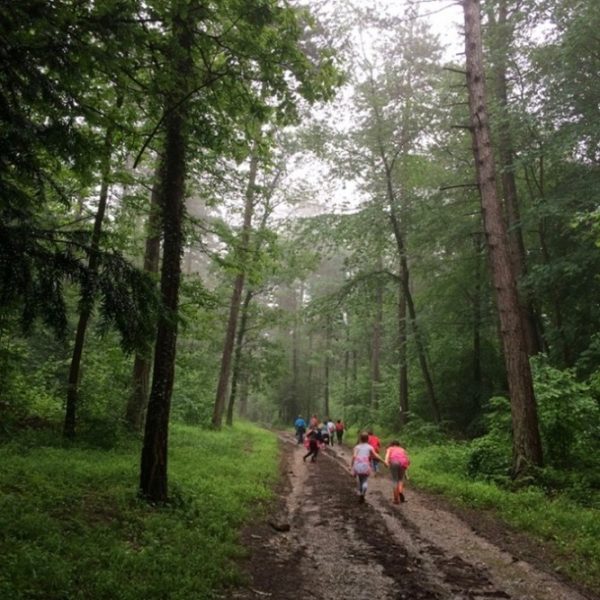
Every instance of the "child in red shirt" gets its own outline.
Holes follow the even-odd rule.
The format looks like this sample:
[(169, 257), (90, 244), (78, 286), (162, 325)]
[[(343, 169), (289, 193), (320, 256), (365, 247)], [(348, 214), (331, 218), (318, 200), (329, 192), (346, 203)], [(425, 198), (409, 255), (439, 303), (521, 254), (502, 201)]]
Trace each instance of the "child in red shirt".
[[(373, 447), (374, 451), (378, 454), (380, 450), (381, 444), (379, 437), (375, 435), (372, 430), (368, 430), (368, 443)], [(372, 469), (375, 475), (378, 471), (379, 462), (377, 459), (372, 459)]]

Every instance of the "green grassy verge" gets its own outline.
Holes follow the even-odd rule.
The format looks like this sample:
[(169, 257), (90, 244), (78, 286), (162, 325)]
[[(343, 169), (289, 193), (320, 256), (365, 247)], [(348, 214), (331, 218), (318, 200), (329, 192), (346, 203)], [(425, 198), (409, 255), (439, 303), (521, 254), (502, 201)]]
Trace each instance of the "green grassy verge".
[(249, 425), (238, 425), (230, 430), (211, 432), (183, 426), (172, 426), (169, 465), (172, 506), (160, 508), (148, 506), (136, 498), (140, 449), (137, 443), (125, 443), (109, 451), (78, 446), (62, 447), (61, 439), (45, 436), (45, 446), (38, 446), (40, 439), (22, 436), (0, 447), (0, 553), (2, 560), (0, 571), (0, 598), (81, 599), (209, 599), (220, 586), (235, 583), (239, 577), (232, 560), (242, 552), (237, 542), (237, 533), (244, 521), (260, 510), (270, 496), (270, 484), (277, 475), (277, 444), (274, 436)]
[(535, 537), (542, 542), (552, 544), (556, 550), (557, 560), (553, 567), (564, 572), (575, 581), (581, 582), (597, 592), (600, 591), (600, 513), (597, 509), (582, 507), (560, 495), (554, 498), (548, 498), (540, 488), (532, 487), (516, 491), (509, 491), (489, 482), (475, 480), (467, 478), (465, 465), (466, 455), (465, 448), (457, 443), (411, 449), (410, 484), (442, 494), (458, 504), (479, 509), (492, 511), (508, 524)]

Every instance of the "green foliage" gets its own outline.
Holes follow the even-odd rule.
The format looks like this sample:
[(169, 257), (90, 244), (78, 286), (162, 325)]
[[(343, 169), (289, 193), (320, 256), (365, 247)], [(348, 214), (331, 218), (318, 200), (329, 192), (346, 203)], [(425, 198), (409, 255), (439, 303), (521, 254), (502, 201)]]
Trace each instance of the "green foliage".
[(3, 550), (3, 567), (0, 574), (0, 595), (6, 599), (43, 598), (47, 600), (77, 597), (134, 600), (144, 597), (152, 599), (217, 598), (223, 587), (239, 581), (239, 574), (231, 561), (242, 553), (236, 533), (244, 521), (261, 511), (270, 496), (269, 485), (274, 479), (277, 468), (276, 439), (271, 435), (246, 424), (221, 433), (174, 426), (171, 438), (170, 461), (173, 492), (171, 505), (164, 508), (151, 507), (135, 498), (139, 449), (137, 443), (123, 442), (108, 452), (79, 446), (63, 448), (60, 436), (17, 437), (0, 447), (0, 456), (4, 467), (0, 476), (0, 544)]
[(600, 450), (600, 408), (597, 401), (591, 396), (589, 384), (577, 380), (572, 369), (558, 370), (542, 358), (534, 361), (534, 377), (541, 432), (546, 460), (550, 466), (560, 469), (583, 469), (597, 467)]

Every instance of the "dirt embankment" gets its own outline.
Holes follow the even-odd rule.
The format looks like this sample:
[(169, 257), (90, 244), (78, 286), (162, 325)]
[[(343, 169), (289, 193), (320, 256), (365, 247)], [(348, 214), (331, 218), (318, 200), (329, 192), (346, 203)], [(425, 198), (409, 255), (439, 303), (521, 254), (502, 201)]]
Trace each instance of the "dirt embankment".
[(320, 453), (316, 463), (303, 462), (304, 448), (296, 445), (292, 435), (283, 434), (282, 479), (276, 507), (266, 522), (255, 523), (244, 532), (244, 541), (251, 553), (243, 566), (248, 572), (248, 585), (242, 589), (228, 591), (223, 597), (234, 599), (267, 598), (282, 600), (347, 598), (354, 600), (488, 600), (503, 599), (526, 600), (599, 600), (594, 596), (571, 588), (540, 568), (540, 552), (523, 538), (507, 531), (491, 520), (474, 521), (476, 514), (464, 512), (461, 518), (442, 501), (408, 488), (406, 494), (407, 502), (398, 506), (391, 503), (391, 484), (386, 473), (370, 478), (366, 504), (360, 504), (355, 493), (355, 484), (348, 470), (351, 450), (346, 447), (335, 446)]

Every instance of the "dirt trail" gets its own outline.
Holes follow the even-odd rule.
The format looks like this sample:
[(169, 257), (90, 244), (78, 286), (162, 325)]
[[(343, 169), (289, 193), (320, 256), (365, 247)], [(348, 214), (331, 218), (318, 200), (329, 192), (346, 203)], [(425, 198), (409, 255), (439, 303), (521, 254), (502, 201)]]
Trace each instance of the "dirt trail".
[(352, 450), (344, 446), (335, 446), (320, 453), (316, 463), (302, 462), (304, 448), (296, 445), (292, 435), (282, 434), (284, 476), (277, 511), (264, 523), (256, 523), (245, 532), (244, 541), (251, 552), (245, 566), (250, 581), (244, 589), (230, 591), (223, 597), (235, 599), (268, 598), (280, 600), (348, 598), (354, 600), (488, 600), (503, 599), (526, 600), (588, 600), (596, 597), (574, 590), (542, 570), (508, 552), (474, 532), (472, 527), (428, 496), (407, 487), (405, 504), (391, 504), (391, 483), (386, 472), (370, 478), (366, 504), (360, 504), (355, 493), (355, 485), (348, 469)]

